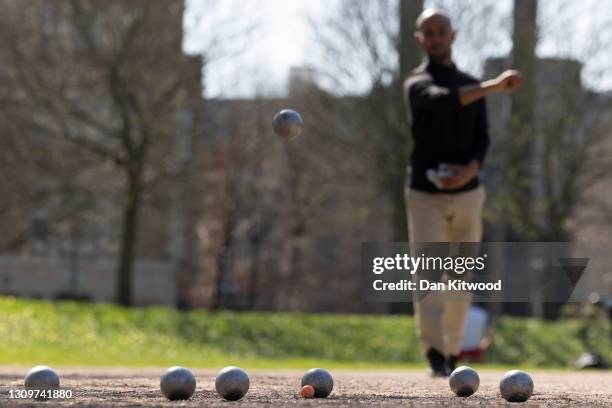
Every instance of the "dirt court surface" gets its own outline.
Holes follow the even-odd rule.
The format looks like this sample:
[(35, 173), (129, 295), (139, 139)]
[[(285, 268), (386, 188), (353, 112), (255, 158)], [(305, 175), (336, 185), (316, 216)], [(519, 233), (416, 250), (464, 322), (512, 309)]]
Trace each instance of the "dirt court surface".
[(80, 368), (59, 368), (62, 388), (74, 390), (73, 399), (40, 402), (29, 400), (9, 399), (9, 390), (23, 389), (23, 377), (29, 368), (23, 367), (0, 367), (0, 407), (180, 407), (194, 407), (201, 406), (228, 407), (233, 405), (246, 407), (298, 405), (303, 406), (327, 406), (332, 407), (361, 406), (498, 406), (506, 404), (510, 406), (563, 406), (612, 407), (612, 371), (589, 372), (561, 371), (530, 371), (535, 384), (534, 396), (525, 404), (507, 403), (499, 396), (498, 385), (503, 371), (480, 370), (481, 383), (478, 392), (469, 398), (455, 397), (450, 390), (446, 379), (429, 379), (423, 371), (412, 370), (400, 371), (331, 371), (335, 381), (333, 393), (326, 399), (306, 400), (299, 398), (299, 385), (302, 372), (289, 370), (275, 371), (250, 370), (251, 387), (248, 394), (239, 402), (228, 402), (220, 399), (214, 391), (215, 370), (193, 370), (198, 382), (195, 394), (190, 401), (174, 402), (165, 400), (159, 390), (159, 378), (164, 369)]

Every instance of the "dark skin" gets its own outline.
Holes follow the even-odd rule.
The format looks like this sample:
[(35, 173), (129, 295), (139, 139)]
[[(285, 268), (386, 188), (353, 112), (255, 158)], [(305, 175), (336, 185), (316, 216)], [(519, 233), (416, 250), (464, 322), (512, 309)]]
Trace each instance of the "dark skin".
[[(442, 13), (431, 10), (425, 10), (417, 21), (417, 30), (415, 34), (415, 38), (424, 53), (428, 55), (429, 59), (443, 65), (452, 66), (452, 45), (456, 36), (456, 32), (452, 27), (450, 19)], [(459, 98), (462, 105), (468, 105), (490, 94), (499, 92), (512, 93), (519, 89), (522, 83), (521, 72), (514, 70), (507, 70), (495, 78), (475, 84), (459, 87)], [(449, 177), (440, 178), (443, 189), (450, 190), (460, 189), (477, 175), (480, 169), (480, 161), (472, 160), (466, 165), (450, 164), (449, 168), (452, 173)]]

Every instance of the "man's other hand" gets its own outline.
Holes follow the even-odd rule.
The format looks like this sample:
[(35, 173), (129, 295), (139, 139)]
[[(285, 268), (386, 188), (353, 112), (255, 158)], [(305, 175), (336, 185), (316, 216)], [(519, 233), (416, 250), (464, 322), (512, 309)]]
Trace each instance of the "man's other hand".
[(452, 174), (451, 176), (439, 178), (443, 190), (455, 190), (461, 188), (478, 175), (480, 165), (477, 160), (473, 160), (467, 165), (448, 164), (448, 168)]

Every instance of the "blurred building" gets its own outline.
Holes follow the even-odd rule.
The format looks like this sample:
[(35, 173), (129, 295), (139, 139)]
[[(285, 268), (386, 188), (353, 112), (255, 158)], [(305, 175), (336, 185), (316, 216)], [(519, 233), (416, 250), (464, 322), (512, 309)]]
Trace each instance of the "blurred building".
[(315, 68), (306, 66), (296, 66), (290, 68), (289, 77), (287, 87), (289, 96), (293, 95), (300, 96), (309, 93), (314, 89), (318, 88), (317, 79), (317, 73)]

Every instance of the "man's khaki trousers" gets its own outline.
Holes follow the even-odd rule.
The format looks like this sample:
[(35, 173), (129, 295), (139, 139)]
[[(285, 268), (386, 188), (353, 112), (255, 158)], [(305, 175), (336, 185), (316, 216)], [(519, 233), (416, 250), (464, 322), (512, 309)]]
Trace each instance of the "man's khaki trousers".
[[(481, 214), (486, 195), (484, 187), (481, 186), (473, 190), (456, 194), (436, 193), (429, 193), (410, 189), (407, 193), (406, 202), (408, 213), (409, 237), (411, 242), (480, 242), (482, 237), (482, 219)], [(464, 322), (470, 302), (470, 296), (466, 294), (464, 300), (445, 300), (444, 295), (437, 292), (430, 292), (426, 297), (414, 303), (415, 316), (423, 352), (426, 353), (430, 348), (434, 348), (447, 356), (459, 354), (463, 333)]]

